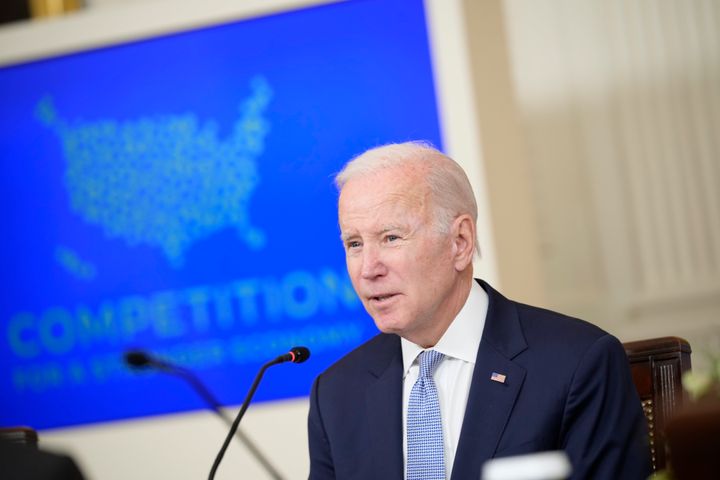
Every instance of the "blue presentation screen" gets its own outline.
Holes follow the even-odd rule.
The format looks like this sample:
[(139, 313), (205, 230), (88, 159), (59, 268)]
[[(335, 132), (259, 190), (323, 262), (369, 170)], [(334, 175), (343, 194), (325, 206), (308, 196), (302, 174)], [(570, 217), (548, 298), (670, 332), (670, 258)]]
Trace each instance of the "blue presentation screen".
[(0, 204), (4, 225), (0, 241), (1, 280), (0, 319), (0, 424), (49, 428), (199, 409), (204, 404), (181, 379), (155, 372), (135, 372), (123, 364), (123, 352), (140, 348), (194, 372), (225, 405), (241, 403), (259, 366), (295, 345), (307, 345), (313, 353), (305, 364), (279, 366), (269, 370), (255, 397), (258, 402), (308, 395), (314, 376), (376, 332), (347, 278), (336, 218), (337, 193), (331, 179), (347, 160), (370, 146), (421, 138), (440, 146), (440, 133), (425, 18), (421, 0), (355, 0), (236, 22), (0, 68)]

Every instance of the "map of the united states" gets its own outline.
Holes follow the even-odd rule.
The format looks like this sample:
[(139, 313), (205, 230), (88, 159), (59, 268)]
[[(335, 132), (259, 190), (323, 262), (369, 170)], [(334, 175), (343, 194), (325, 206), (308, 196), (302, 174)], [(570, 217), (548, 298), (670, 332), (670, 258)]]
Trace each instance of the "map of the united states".
[(37, 104), (38, 118), (59, 136), (66, 163), (64, 180), (72, 210), (88, 223), (100, 227), (107, 237), (122, 239), (130, 246), (147, 245), (159, 248), (173, 267), (178, 268), (183, 265), (188, 248), (196, 241), (226, 228), (232, 228), (251, 249), (261, 248), (265, 241), (262, 231), (253, 226), (248, 213), (250, 200), (259, 183), (258, 164), (270, 126), (264, 114), (272, 95), (271, 87), (263, 77), (255, 77), (250, 81), (251, 93), (241, 104), (238, 117), (229, 136), (220, 139), (218, 125), (211, 121), (201, 122), (194, 113), (149, 115), (130, 120), (99, 119), (91, 121), (72, 121), (61, 118), (49, 96)]

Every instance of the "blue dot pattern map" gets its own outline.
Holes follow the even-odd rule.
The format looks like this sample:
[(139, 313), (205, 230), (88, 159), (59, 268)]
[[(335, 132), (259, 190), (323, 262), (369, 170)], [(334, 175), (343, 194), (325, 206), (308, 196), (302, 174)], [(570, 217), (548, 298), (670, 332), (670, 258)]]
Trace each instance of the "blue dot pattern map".
[(251, 225), (248, 210), (249, 200), (259, 183), (257, 162), (264, 149), (264, 140), (271, 126), (263, 114), (272, 96), (272, 90), (264, 77), (256, 77), (251, 81), (252, 93), (239, 107), (239, 117), (229, 138), (219, 139), (217, 124), (212, 122), (201, 124), (195, 114), (151, 116), (131, 121), (98, 120), (90, 122), (66, 121), (58, 115), (49, 97), (39, 102), (37, 112), (39, 119), (56, 133), (61, 141), (67, 164), (64, 179), (72, 209), (88, 223), (101, 227), (108, 237), (124, 239), (131, 246), (143, 244), (160, 248), (172, 266), (179, 267), (184, 264), (184, 251), (198, 239), (229, 227), (234, 229), (250, 248), (257, 249), (264, 246), (263, 232)]

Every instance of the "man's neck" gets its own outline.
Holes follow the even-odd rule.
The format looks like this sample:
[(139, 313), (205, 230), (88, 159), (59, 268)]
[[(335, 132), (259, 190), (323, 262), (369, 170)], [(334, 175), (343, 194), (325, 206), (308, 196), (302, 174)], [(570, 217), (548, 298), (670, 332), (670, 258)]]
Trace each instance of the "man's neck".
[(470, 267), (467, 272), (463, 272), (451, 291), (446, 302), (445, 312), (441, 314), (433, 326), (433, 328), (407, 338), (410, 341), (425, 348), (431, 348), (440, 340), (465, 304), (469, 295), (473, 280), (472, 270)]

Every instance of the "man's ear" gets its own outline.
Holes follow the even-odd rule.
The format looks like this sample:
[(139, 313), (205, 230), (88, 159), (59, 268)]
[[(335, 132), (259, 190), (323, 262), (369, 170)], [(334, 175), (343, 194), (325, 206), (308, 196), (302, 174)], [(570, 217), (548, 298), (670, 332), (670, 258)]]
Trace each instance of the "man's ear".
[(456, 218), (453, 223), (452, 228), (453, 254), (454, 266), (457, 271), (463, 271), (468, 265), (472, 263), (475, 246), (476, 230), (475, 223), (469, 214), (463, 214)]

